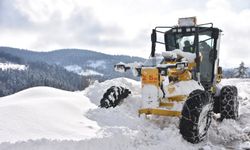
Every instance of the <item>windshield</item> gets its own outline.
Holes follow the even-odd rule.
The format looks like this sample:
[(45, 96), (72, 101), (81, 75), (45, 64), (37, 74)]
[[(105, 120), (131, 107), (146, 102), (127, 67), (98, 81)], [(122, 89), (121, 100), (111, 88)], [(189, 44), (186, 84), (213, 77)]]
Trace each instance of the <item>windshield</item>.
[(171, 51), (175, 49), (179, 49), (184, 51), (186, 52), (190, 52), (194, 53), (195, 52), (194, 49), (194, 34), (190, 33), (192, 34), (187, 34), (187, 35), (179, 33), (175, 34), (169, 33), (171, 34), (167, 34), (165, 35), (166, 45), (166, 49)]
[[(194, 42), (195, 38), (194, 34), (196, 33), (192, 32), (186, 33), (188, 32), (182, 33), (177, 33), (173, 32), (174, 30), (173, 28), (165, 33), (165, 43), (166, 49), (167, 51), (171, 51), (175, 49), (179, 49), (182, 50), (186, 52), (190, 52), (194, 53), (195, 52), (194, 47), (195, 49)], [(206, 31), (208, 30), (199, 32), (199, 43), (203, 42), (204, 40), (210, 47), (213, 45), (213, 41), (211, 41), (211, 31)]]
[(214, 41), (215, 40), (211, 38), (211, 32), (201, 35), (199, 35), (199, 50), (202, 57), (201, 58), (200, 67), (201, 81), (210, 82), (211, 82), (213, 74), (213, 66), (215, 59), (213, 47)]

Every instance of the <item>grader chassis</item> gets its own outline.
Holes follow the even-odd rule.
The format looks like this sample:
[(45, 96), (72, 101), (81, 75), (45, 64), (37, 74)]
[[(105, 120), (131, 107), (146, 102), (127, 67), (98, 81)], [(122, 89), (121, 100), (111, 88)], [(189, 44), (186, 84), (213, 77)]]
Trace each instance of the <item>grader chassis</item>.
[[(115, 65), (115, 70), (122, 72), (133, 69), (136, 75), (141, 77), (143, 107), (138, 110), (139, 114), (180, 117), (179, 128), (183, 138), (192, 143), (197, 143), (203, 140), (206, 135), (214, 113), (220, 114), (219, 120), (228, 119), (237, 119), (238, 115), (238, 107), (239, 103), (237, 97), (237, 88), (234, 86), (226, 86), (222, 87), (220, 84), (222, 73), (222, 69), (219, 65), (219, 49), (221, 33), (220, 29), (213, 27), (213, 23), (209, 23), (197, 25), (195, 16), (188, 18), (180, 18), (177, 26), (168, 27), (162, 26), (155, 27), (152, 31), (151, 38), (152, 45), (150, 57), (144, 64), (129, 64), (119, 63)], [(106, 92), (101, 100), (101, 106), (106, 108), (115, 107), (121, 103), (123, 99), (131, 93), (128, 88), (112, 86)], [(160, 54), (156, 54), (156, 44), (162, 44), (166, 49)], [(159, 35), (163, 35), (163, 41), (158, 40)]]

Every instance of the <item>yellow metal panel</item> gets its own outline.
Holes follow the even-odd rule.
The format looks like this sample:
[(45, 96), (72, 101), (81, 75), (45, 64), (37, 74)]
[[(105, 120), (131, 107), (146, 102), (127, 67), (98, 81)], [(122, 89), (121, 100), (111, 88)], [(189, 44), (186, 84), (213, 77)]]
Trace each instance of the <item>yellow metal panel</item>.
[(179, 70), (175, 68), (171, 68), (173, 69), (169, 69), (168, 72), (168, 76), (175, 78), (176, 78), (180, 81), (184, 81), (191, 80), (192, 77), (190, 71), (188, 70)]
[(168, 93), (171, 94), (175, 91), (175, 86), (171, 85), (171, 82), (167, 87)]
[(186, 100), (186, 98), (189, 96), (183, 95), (179, 95), (177, 96), (167, 97), (166, 100), (170, 101), (174, 101), (178, 102)]
[(214, 86), (213, 85), (210, 89), (210, 90), (212, 93), (216, 93), (216, 87)]
[(162, 102), (158, 105), (161, 107), (173, 107), (174, 105), (174, 103), (162, 103)]
[(180, 81), (184, 81), (191, 80), (192, 76), (190, 72), (191, 71), (185, 70), (181, 75), (180, 73), (178, 80)]
[(196, 63), (188, 63), (188, 69), (191, 70), (196, 67)]
[(141, 72), (142, 76), (141, 75), (142, 85), (145, 84), (152, 84), (158, 87), (159, 87), (159, 76), (158, 69), (156, 68), (143, 68)]
[(177, 101), (177, 102), (186, 100), (187, 96), (185, 95), (180, 95), (176, 96), (168, 97), (168, 100), (171, 101)]
[(220, 83), (222, 78), (222, 74), (217, 74), (216, 79), (216, 83)]
[(168, 110), (158, 109), (147, 108), (145, 109), (139, 109), (139, 116), (140, 114), (144, 114), (148, 115), (150, 114), (154, 115), (167, 116), (177, 117), (181, 116), (181, 112), (177, 111), (172, 111)]
[[(194, 62), (192, 63), (188, 63), (188, 69), (186, 70), (179, 70), (175, 68), (168, 69), (168, 76), (175, 78), (176, 78), (180, 81), (184, 81), (191, 80), (192, 78), (191, 72), (189, 71), (194, 70), (192, 69), (196, 67), (196, 63)], [(175, 64), (178, 62), (174, 61), (169, 61), (165, 62), (165, 64)]]

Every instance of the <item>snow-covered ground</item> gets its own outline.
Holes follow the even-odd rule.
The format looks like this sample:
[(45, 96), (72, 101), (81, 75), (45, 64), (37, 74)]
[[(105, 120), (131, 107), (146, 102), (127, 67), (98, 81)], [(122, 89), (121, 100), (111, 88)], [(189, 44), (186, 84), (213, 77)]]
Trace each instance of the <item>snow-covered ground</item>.
[[(92, 150), (99, 149), (108, 150), (127, 149), (131, 150), (136, 149), (148, 150), (155, 149), (160, 150), (169, 149), (239, 149), (250, 148), (250, 80), (229, 79), (223, 80), (223, 84), (232, 84), (237, 86), (239, 90), (240, 102), (240, 117), (238, 121), (230, 120), (225, 120), (221, 123), (213, 120), (206, 140), (198, 144), (192, 144), (185, 141), (179, 133), (178, 124), (178, 118), (162, 117), (157, 117), (145, 118), (144, 116), (138, 117), (137, 109), (143, 104), (140, 97), (140, 83), (133, 80), (123, 78), (119, 78), (101, 83), (95, 83), (84, 91), (78, 92), (69, 92), (47, 87), (39, 87), (28, 89), (10, 96), (0, 98), (0, 150), (16, 149), (27, 150), (31, 149), (46, 150), (90, 149)], [(127, 87), (132, 91), (132, 95), (127, 98), (122, 105), (115, 108), (106, 109), (102, 109), (98, 107), (100, 100), (105, 90), (113, 85), (121, 85)]]
[(0, 63), (0, 69), (5, 70), (11, 69), (12, 70), (26, 70), (28, 67), (24, 65), (9, 63)]

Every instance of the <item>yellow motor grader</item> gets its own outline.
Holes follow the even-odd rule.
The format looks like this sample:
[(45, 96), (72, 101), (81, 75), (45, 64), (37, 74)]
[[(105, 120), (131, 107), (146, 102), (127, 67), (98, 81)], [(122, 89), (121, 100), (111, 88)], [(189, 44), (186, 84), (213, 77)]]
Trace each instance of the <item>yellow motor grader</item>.
[[(150, 57), (144, 64), (129, 64), (119, 63), (115, 65), (115, 70), (122, 72), (132, 69), (136, 75), (141, 77), (141, 82), (143, 106), (138, 111), (139, 114), (164, 116), (180, 117), (179, 128), (183, 138), (192, 143), (197, 143), (203, 140), (206, 135), (212, 119), (213, 114), (220, 114), (219, 120), (228, 119), (236, 119), (238, 116), (238, 107), (239, 103), (237, 97), (237, 88), (234, 86), (228, 86), (220, 87), (220, 83), (222, 75), (222, 69), (219, 65), (219, 49), (221, 33), (220, 29), (213, 27), (213, 23), (200, 24), (196, 24), (196, 17), (190, 17), (188, 18), (180, 18), (177, 26), (167, 27), (169, 26), (157, 26), (152, 30), (151, 39), (152, 44)], [(120, 104), (122, 100), (128, 96), (131, 92), (127, 88), (114, 86), (108, 89), (101, 100), (101, 107), (115, 107)], [(164, 49), (161, 53), (157, 53), (156, 46), (159, 43)]]

